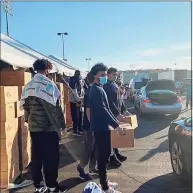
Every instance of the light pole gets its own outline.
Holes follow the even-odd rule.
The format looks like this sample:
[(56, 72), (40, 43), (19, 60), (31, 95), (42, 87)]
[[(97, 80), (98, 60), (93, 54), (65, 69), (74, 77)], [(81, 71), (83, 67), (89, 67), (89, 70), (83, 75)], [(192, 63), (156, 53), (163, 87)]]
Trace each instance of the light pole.
[(64, 42), (64, 36), (69, 34), (67, 32), (63, 32), (61, 33), (57, 33), (57, 35), (62, 36), (63, 50), (63, 60), (66, 61), (67, 61), (65, 58), (64, 48), (64, 44), (65, 40)]
[(86, 58), (86, 59), (88, 62), (88, 72), (90, 69), (90, 65), (89, 60), (90, 62), (91, 58)]
[(8, 15), (13, 16), (12, 10), (11, 7), (9, 0), (4, 0), (3, 2), (2, 0), (3, 7), (4, 5), (4, 9), (6, 16), (6, 24), (7, 36), (9, 36), (9, 26)]

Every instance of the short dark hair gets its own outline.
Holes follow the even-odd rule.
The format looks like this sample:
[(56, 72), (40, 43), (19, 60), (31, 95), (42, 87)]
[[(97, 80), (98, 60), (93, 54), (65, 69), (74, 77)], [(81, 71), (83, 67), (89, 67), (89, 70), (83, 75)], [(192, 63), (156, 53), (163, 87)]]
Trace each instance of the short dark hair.
[(34, 71), (44, 71), (50, 69), (52, 65), (47, 59), (37, 59), (33, 64)]
[(92, 67), (90, 72), (92, 77), (94, 77), (98, 72), (103, 71), (107, 71), (108, 70), (107, 66), (106, 66), (102, 63), (98, 63), (96, 64)]
[(75, 75), (80, 75), (80, 70), (75, 70), (75, 71), (74, 75), (77, 76)]
[(107, 74), (110, 74), (114, 72), (117, 72), (117, 69), (112, 67), (108, 69)]

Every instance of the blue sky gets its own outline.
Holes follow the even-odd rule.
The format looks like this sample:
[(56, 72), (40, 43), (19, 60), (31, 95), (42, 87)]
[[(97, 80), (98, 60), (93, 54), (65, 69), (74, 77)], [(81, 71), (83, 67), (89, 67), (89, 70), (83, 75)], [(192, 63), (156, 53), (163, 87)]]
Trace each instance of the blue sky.
[[(190, 62), (191, 52), (190, 48), (191, 34), (191, 13), (190, 2), (128, 2), (49, 2), (13, 2), (12, 5), (14, 16), (9, 18), (10, 30), (10, 35), (16, 39), (47, 55), (51, 54), (62, 58), (62, 44), (61, 37), (57, 36), (57, 32), (68, 32), (69, 35), (65, 37), (65, 55), (70, 64), (81, 69), (87, 70), (87, 62), (85, 59), (88, 57), (93, 58), (89, 65), (91, 66), (97, 62), (103, 62), (109, 66), (114, 66), (122, 70), (128, 70), (132, 64), (136, 69), (147, 68), (174, 68), (176, 63), (176, 68), (190, 68)], [(3, 11), (2, 15), (1, 32), (6, 33), (5, 15)]]

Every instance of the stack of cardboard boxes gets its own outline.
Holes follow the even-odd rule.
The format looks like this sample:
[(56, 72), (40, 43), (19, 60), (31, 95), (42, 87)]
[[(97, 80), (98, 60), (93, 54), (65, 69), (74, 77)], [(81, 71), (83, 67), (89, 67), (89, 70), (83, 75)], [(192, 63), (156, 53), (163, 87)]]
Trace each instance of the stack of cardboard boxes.
[(4, 86), (6, 87), (0, 86), (0, 188), (7, 188), (9, 182), (13, 182), (18, 176), (20, 174), (19, 165), (19, 158), (18, 137), (18, 121), (15, 117), (15, 107), (14, 103), (18, 100), (18, 88), (13, 86), (14, 87)]
[(69, 97), (68, 88), (65, 84), (61, 83), (56, 83), (56, 84), (58, 87), (61, 93), (61, 104), (65, 118), (67, 128), (71, 127), (72, 125), (71, 113), (70, 108)]
[(0, 169), (1, 167), (0, 174), (0, 188), (7, 188), (10, 182), (12, 182), (19, 176), (21, 172), (29, 163), (31, 159), (30, 157), (31, 153), (31, 143), (28, 129), (24, 122), (24, 111), (19, 111), (19, 102), (21, 95), (22, 90), (24, 85), (26, 85), (31, 79), (31, 74), (23, 71), (4, 70), (0, 72), (0, 148)]

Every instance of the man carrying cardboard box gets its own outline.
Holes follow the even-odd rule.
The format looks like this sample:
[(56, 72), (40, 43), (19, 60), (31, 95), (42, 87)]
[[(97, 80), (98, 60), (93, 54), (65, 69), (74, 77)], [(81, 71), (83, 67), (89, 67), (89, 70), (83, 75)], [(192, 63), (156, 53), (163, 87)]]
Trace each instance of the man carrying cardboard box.
[[(126, 111), (126, 109), (121, 98), (119, 91), (119, 89), (115, 82), (117, 78), (117, 69), (115, 68), (109, 68), (107, 72), (107, 78), (108, 78), (107, 82), (103, 87), (107, 95), (108, 100), (110, 109), (113, 114), (119, 121), (124, 122), (124, 117), (121, 113), (122, 110)], [(121, 162), (125, 161), (128, 158), (120, 154), (119, 150), (116, 148), (115, 148), (111, 150), (110, 163), (111, 164), (119, 167), (120, 165), (121, 167)]]
[(109, 128), (109, 125), (115, 129), (116, 129), (120, 136), (125, 135), (125, 132), (123, 128), (119, 126), (119, 121), (115, 118), (110, 109), (109, 106), (108, 100), (105, 92), (103, 88), (102, 87), (107, 81), (107, 68), (103, 63), (99, 63), (92, 67), (92, 68), (90, 73), (93, 78), (94, 82), (91, 88), (90, 93), (90, 110), (91, 114), (90, 119), (90, 126), (92, 131), (93, 129), (96, 144), (97, 152), (97, 159), (99, 174), (100, 182), (102, 189), (104, 193), (119, 193), (121, 192), (115, 190), (118, 184), (107, 181), (107, 165), (111, 150), (111, 136)]

